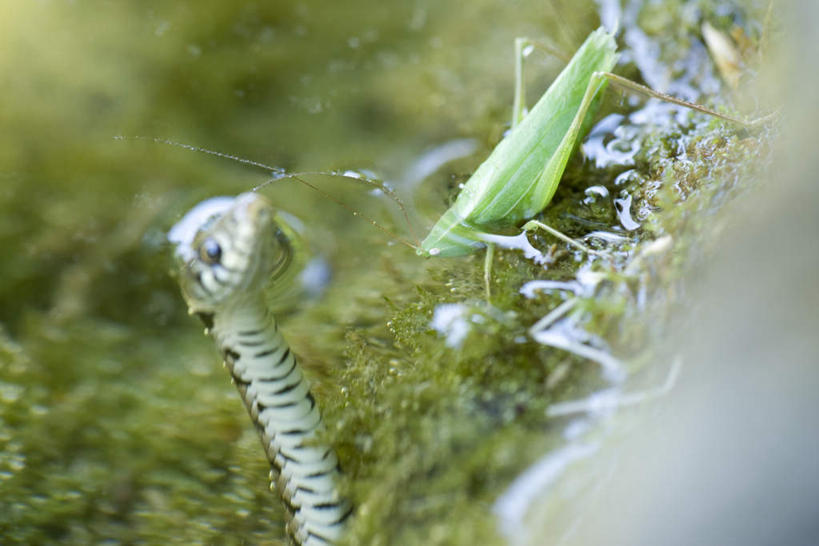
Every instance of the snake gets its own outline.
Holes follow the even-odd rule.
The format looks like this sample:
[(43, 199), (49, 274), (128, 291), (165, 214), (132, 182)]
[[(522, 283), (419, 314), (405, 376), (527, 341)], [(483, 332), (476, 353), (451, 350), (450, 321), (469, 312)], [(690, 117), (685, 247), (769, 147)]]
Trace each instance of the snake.
[(215, 197), (196, 205), (168, 232), (168, 240), (175, 245), (176, 276), (190, 313), (199, 317), (205, 325), (205, 332), (213, 338), (249, 415), (259, 434), (270, 468), (270, 487), (278, 492), (285, 509), (286, 532), (294, 544), (307, 546), (335, 543), (342, 538), (353, 506), (339, 491), (340, 470), (336, 452), (322, 441), (323, 423), (318, 406), (300, 366), (282, 334), (265, 298), (265, 287), (284, 273), (292, 262), (293, 250), (290, 240), (277, 219), (275, 210), (267, 199), (256, 193), (244, 193), (234, 197)]

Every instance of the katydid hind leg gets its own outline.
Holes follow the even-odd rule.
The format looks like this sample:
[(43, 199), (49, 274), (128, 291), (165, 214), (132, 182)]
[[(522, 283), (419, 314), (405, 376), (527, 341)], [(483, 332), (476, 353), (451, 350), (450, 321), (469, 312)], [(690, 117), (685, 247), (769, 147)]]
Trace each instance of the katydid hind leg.
[(732, 122), (747, 126), (757, 124), (766, 120), (769, 116), (750, 122), (722, 114), (702, 106), (675, 98), (609, 72), (594, 72), (590, 78), (581, 102), (571, 124), (563, 137), (562, 144), (555, 152), (554, 156), (545, 164), (539, 175), (535, 187), (535, 194), (538, 200), (535, 210), (542, 210), (552, 198), (569, 157), (576, 144), (582, 135), (587, 116), (597, 96), (608, 82), (626, 89), (663, 100)]
[(701, 105), (680, 99), (664, 93), (655, 90), (651, 88), (610, 72), (600, 72), (599, 75), (613, 85), (625, 90), (681, 106), (727, 121), (740, 125), (754, 127), (771, 119), (771, 115), (764, 116), (760, 118), (752, 120), (744, 120), (736, 117), (721, 113)]
[[(565, 160), (568, 160), (568, 155), (573, 147), (572, 144), (580, 138), (585, 119), (593, 102), (595, 97), (605, 83), (609, 82), (622, 88), (695, 110), (728, 121), (746, 126), (760, 123), (764, 118), (750, 122), (716, 112), (703, 106), (685, 101), (662, 93), (617, 75), (607, 72), (595, 72), (591, 77), (578, 110), (564, 138), (564, 142), (569, 143), (569, 146), (562, 146), (559, 152), (566, 155)], [(541, 229), (589, 254), (604, 255), (593, 250), (553, 228), (535, 220), (531, 220), (524, 226), (523, 230)], [(544, 167), (540, 174), (537, 185), (542, 188), (555, 187), (554, 179), (556, 175), (554, 161)], [(557, 161), (562, 164), (557, 171), (561, 173), (566, 161), (562, 158)], [(551, 199), (551, 195), (547, 195), (547, 201)]]

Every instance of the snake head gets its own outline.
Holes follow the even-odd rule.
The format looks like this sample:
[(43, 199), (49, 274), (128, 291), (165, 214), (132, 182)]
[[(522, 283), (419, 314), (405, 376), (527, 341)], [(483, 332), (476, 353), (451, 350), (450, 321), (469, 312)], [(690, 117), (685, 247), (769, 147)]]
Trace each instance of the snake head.
[(251, 297), (258, 297), (261, 290), (270, 279), (285, 270), (292, 257), (290, 242), (276, 223), (272, 206), (264, 197), (255, 193), (244, 193), (234, 198), (220, 197), (209, 199), (199, 204), (186, 214), (168, 233), (168, 239), (176, 245), (175, 255), (178, 267), (178, 275), (183, 294), (192, 313), (213, 313), (236, 301)]

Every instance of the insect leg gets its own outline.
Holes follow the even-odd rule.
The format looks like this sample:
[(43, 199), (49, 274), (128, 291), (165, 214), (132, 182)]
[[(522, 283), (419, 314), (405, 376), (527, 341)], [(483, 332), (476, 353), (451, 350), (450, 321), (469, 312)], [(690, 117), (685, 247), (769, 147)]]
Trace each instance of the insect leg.
[(484, 267), (484, 277), (485, 293), (487, 302), (491, 301), (491, 275), (494, 256), (495, 244), (491, 242), (487, 243)]
[(606, 254), (589, 248), (578, 241), (569, 237), (561, 232), (537, 220), (529, 220), (523, 227), (523, 231), (531, 231), (537, 229), (541, 229), (555, 237), (571, 245), (588, 254), (605, 257)]
[[(571, 144), (560, 148), (555, 154), (565, 154), (564, 165), (573, 147), (572, 143), (576, 142), (579, 137), (585, 118), (594, 99), (606, 83), (606, 79), (603, 72), (594, 72), (590, 78), (581, 102), (563, 141)], [(524, 231), (539, 228), (589, 254), (604, 256), (604, 254), (593, 250), (553, 228), (539, 221), (531, 220), (523, 226)], [(546, 186), (550, 184), (555, 173), (546, 165), (539, 175), (538, 186)]]
[(549, 54), (560, 59), (568, 64), (572, 60), (555, 49), (541, 42), (525, 37), (519, 37), (515, 39), (515, 85), (512, 120), (511, 123), (512, 128), (518, 125), (523, 119), (527, 112), (527, 108), (525, 100), (525, 86), (524, 69), (523, 65), (533, 48), (537, 48), (545, 51)]
[(623, 89), (650, 97), (655, 98), (694, 110), (715, 117), (734, 123), (745, 126), (753, 127), (769, 121), (777, 113), (775, 112), (754, 120), (745, 120), (728, 115), (720, 113), (706, 107), (671, 96), (657, 91), (651, 88), (610, 72), (598, 72), (596, 74), (605, 79), (614, 85)]
[[(524, 37), (519, 37), (515, 39), (515, 78), (513, 108), (511, 127), (514, 128), (526, 117), (527, 110), (525, 94), (524, 61), (533, 46), (535, 45), (533, 41)], [(493, 264), (495, 245), (491, 242), (487, 242), (484, 266), (484, 283), (486, 300), (490, 302), (491, 296), (491, 276)]]
[[(523, 37), (519, 37), (515, 39), (515, 82), (514, 89), (513, 110), (511, 124), (512, 128), (516, 127), (524, 118), (527, 112), (525, 96), (524, 66), (524, 60), (534, 43), (530, 39)], [(484, 283), (486, 300), (490, 302), (491, 296), (491, 276), (493, 264), (495, 245), (491, 242), (487, 242), (484, 266)]]
[[(533, 48), (537, 47), (567, 62), (570, 60), (552, 48), (540, 42), (524, 37), (517, 37), (515, 41), (515, 81), (513, 107), (513, 111), (511, 123), (512, 128), (516, 127), (525, 117), (527, 113), (525, 94), (524, 62)], [(486, 298), (489, 302), (491, 295), (491, 276), (494, 252), (494, 243), (488, 241), (485, 259), (484, 270), (484, 281)]]
[(523, 37), (519, 37), (515, 39), (515, 84), (513, 108), (512, 120), (511, 124), (514, 129), (523, 119), (526, 113), (524, 70), (523, 66), (524, 59), (528, 54), (528, 50), (530, 47), (530, 40)]

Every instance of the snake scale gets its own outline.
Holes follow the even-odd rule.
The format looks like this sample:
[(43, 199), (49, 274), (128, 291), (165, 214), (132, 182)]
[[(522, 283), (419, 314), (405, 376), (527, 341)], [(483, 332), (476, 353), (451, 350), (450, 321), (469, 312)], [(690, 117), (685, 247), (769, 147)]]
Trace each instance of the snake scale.
[(296, 544), (309, 546), (336, 542), (341, 536), (352, 507), (338, 492), (339, 465), (333, 448), (320, 444), (321, 417), (307, 381), (265, 302), (264, 289), (271, 279), (282, 274), (291, 261), (292, 249), (289, 240), (276, 223), (272, 206), (266, 199), (256, 193), (245, 193), (234, 198), (218, 197), (202, 202), (185, 215), (169, 232), (168, 239), (176, 245), (179, 283), (190, 312), (200, 317), (223, 355), (224, 362), (258, 432), (271, 467), (271, 489), (277, 489), (286, 509), (288, 534)]

